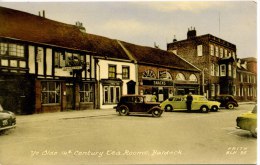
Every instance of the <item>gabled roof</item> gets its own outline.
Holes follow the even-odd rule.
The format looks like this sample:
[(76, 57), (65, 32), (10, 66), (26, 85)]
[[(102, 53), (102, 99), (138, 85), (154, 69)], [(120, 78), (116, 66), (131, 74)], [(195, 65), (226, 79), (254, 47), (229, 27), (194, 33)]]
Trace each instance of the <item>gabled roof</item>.
[(200, 71), (192, 65), (188, 63), (182, 59), (178, 56), (174, 54), (174, 53), (159, 49), (150, 47), (137, 45), (121, 41), (121, 42), (125, 48), (129, 51), (136, 60), (138, 63), (143, 64), (157, 65), (171, 68), (178, 69), (190, 70), (195, 71)]
[(100, 55), (108, 56), (114, 58), (128, 59), (127, 55), (125, 54), (123, 50), (119, 49), (120, 47), (115, 40), (100, 36), (81, 32), (77, 26), (63, 23), (55, 21), (35, 15), (11, 9), (0, 7), (0, 18), (1, 22), (0, 31), (0, 37), (14, 38), (17, 39), (30, 42), (46, 44), (60, 47), (64, 47), (70, 49), (74, 49), (84, 51), (90, 51), (96, 53)]

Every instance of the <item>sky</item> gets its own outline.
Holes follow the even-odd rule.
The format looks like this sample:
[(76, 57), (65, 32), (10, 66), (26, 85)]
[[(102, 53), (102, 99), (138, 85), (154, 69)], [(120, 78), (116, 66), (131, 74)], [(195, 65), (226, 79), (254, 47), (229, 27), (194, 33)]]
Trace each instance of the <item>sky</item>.
[(0, 6), (27, 12), (33, 14), (38, 15), (39, 11), (45, 10), (45, 17), (56, 21), (71, 24), (75, 24), (76, 21), (82, 22), (88, 33), (104, 36), (113, 39), (117, 39), (139, 45), (154, 47), (155, 43), (161, 49), (166, 50), (167, 44), (172, 42), (174, 37), (178, 40), (186, 40), (188, 28), (195, 28), (198, 35), (210, 34), (236, 45), (238, 58), (257, 57), (257, 5), (255, 1), (166, 1), (87, 1), (69, 2), (63, 1), (35, 2), (31, 1), (27, 2), (7, 2), (0, 0)]

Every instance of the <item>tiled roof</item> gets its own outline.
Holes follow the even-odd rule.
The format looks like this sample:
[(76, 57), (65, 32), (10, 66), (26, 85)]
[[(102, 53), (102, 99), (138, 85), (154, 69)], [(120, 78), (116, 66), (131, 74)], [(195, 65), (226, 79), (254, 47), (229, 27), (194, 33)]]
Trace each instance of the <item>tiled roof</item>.
[(79, 30), (79, 28), (74, 25), (71, 25), (55, 21), (45, 18), (31, 14), (11, 9), (0, 7), (0, 18), (1, 22), (0, 31), (0, 37), (5, 37), (18, 39), (26, 41), (45, 44), (74, 49), (85, 51), (89, 51), (97, 53), (100, 55), (108, 56), (114, 58), (128, 59), (127, 55), (125, 54), (123, 50), (119, 49), (120, 47), (117, 43), (117, 41), (104, 37), (96, 35), (84, 33)]
[(124, 46), (125, 48), (129, 50), (134, 57), (138, 62), (138, 63), (147, 64), (160, 65), (166, 67), (178, 69), (182, 69), (189, 70), (197, 71), (199, 70), (192, 65), (188, 63), (176, 55), (174, 53), (159, 49), (150, 47), (136, 45), (129, 43), (125, 42), (121, 42)]

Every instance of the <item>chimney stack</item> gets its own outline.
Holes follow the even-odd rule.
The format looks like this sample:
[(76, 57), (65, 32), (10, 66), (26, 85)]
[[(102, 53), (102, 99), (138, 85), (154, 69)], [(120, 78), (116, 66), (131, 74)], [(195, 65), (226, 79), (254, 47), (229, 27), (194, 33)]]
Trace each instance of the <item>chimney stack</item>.
[(188, 39), (190, 39), (196, 37), (196, 31), (194, 26), (193, 30), (191, 26), (190, 30), (188, 27), (187, 38)]

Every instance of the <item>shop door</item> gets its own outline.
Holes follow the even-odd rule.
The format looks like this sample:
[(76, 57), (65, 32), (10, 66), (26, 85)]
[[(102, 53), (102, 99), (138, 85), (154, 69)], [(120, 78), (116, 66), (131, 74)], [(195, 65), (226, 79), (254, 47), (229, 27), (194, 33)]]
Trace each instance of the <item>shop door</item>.
[(71, 85), (66, 84), (66, 108), (67, 110), (71, 110), (74, 109), (75, 105), (75, 100), (74, 102), (75, 98), (74, 100), (75, 97), (74, 92), (74, 87), (75, 86)]

